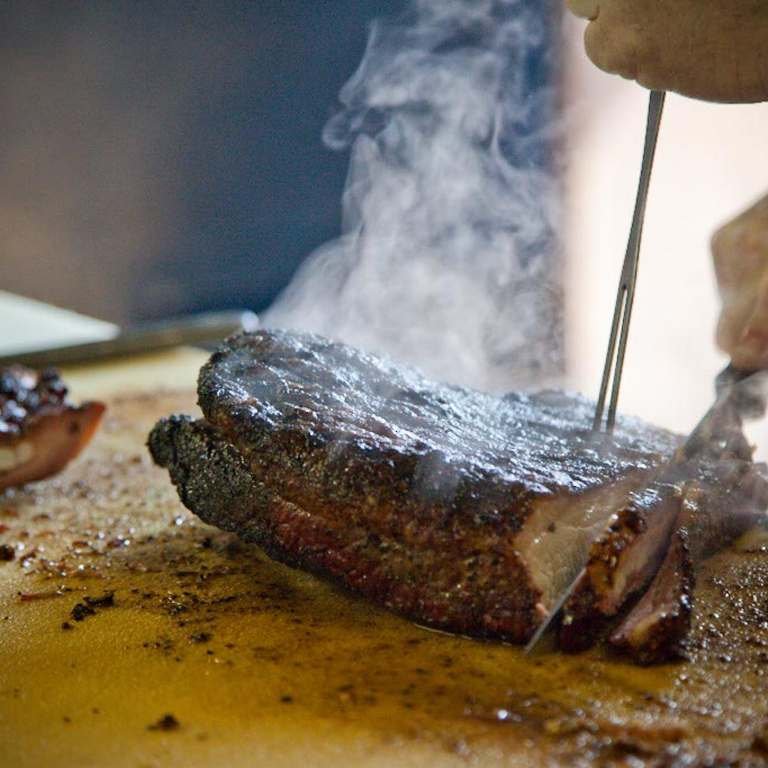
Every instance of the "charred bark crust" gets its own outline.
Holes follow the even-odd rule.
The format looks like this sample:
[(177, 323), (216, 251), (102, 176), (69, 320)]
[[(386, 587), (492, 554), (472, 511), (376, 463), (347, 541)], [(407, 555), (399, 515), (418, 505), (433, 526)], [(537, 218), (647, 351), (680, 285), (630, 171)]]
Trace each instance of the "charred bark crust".
[(438, 536), (430, 519), (411, 506), (412, 516), (402, 515), (404, 525), (389, 528), (389, 534), (353, 514), (345, 515), (332, 504), (308, 511), (275, 493), (257, 480), (252, 465), (210, 425), (184, 416), (174, 416), (159, 422), (149, 435), (148, 445), (155, 463), (167, 468), (184, 504), (206, 522), (239, 534), (244, 540), (259, 544), (274, 558), (289, 565), (322, 574), (406, 616), (430, 625), (463, 633), (523, 642), (535, 626), (536, 595), (523, 571), (494, 535), (474, 546), (449, 534)]
[(67, 402), (67, 388), (55, 369), (49, 368), (39, 373), (19, 365), (14, 365), (0, 370), (0, 438), (19, 435), (27, 431), (36, 418), (46, 413), (59, 412), (72, 405)]

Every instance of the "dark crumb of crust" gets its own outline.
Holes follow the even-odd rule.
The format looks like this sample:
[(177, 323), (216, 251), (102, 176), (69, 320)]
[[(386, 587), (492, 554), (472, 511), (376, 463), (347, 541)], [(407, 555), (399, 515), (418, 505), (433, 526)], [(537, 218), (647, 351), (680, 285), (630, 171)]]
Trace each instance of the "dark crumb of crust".
[(177, 599), (175, 595), (168, 595), (163, 599), (164, 606), (167, 613), (172, 616), (177, 615), (180, 613), (188, 611), (188, 606)]
[(82, 602), (75, 605), (71, 611), (71, 617), (76, 621), (83, 621), (86, 617), (91, 616), (96, 614), (96, 608), (114, 607), (114, 592), (109, 591), (99, 597), (85, 596)]
[(15, 551), (13, 547), (3, 543), (0, 547), (0, 562), (8, 562), (14, 560), (15, 556)]
[(88, 606), (93, 608), (98, 607), (110, 607), (114, 606), (114, 592), (110, 591), (104, 593), (102, 596), (98, 597), (85, 596), (84, 601)]
[(768, 720), (757, 734), (752, 743), (752, 750), (763, 755), (768, 755)]
[(147, 730), (156, 731), (172, 731), (180, 729), (180, 723), (173, 714), (167, 713), (154, 723), (147, 726)]
[(67, 630), (71, 630), (74, 628), (72, 624), (71, 625), (68, 621), (64, 621), (61, 625), (61, 629), (66, 631)]
[(293, 697), (290, 695), (284, 695), (280, 697), (280, 702), (283, 703), (288, 704), (293, 703)]
[(87, 617), (96, 613), (93, 608), (84, 603), (78, 603), (71, 609), (71, 617), (78, 622), (83, 621)]
[(212, 634), (208, 632), (200, 632), (190, 636), (189, 640), (194, 643), (205, 643), (209, 642), (212, 638)]

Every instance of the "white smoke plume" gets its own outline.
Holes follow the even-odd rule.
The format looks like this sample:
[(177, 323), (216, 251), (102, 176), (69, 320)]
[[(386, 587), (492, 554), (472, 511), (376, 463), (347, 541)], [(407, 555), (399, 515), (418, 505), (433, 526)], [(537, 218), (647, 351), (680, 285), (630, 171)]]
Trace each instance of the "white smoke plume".
[(400, 19), (374, 22), (362, 64), (339, 94), (343, 109), (327, 124), (323, 138), (331, 148), (351, 148), (351, 160), (343, 202), (342, 236), (314, 252), (263, 319), (270, 326), (313, 331), (417, 366), (435, 378), (492, 391), (538, 383), (559, 373), (562, 357), (557, 233), (559, 213), (557, 180), (549, 165), (527, 161), (531, 151), (552, 136), (524, 132), (534, 112), (553, 99), (547, 88), (526, 95), (525, 71), (528, 53), (543, 40), (542, 14), (525, 0), (415, 0)]

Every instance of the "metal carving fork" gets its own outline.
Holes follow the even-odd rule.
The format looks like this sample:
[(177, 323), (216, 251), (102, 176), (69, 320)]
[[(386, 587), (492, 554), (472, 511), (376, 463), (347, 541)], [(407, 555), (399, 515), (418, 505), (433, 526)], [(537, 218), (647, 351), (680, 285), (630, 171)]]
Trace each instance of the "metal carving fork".
[(609, 384), (611, 392), (605, 425), (606, 432), (612, 432), (615, 424), (617, 407), (637, 278), (639, 254), (647, 197), (661, 119), (666, 94), (662, 91), (651, 91), (650, 95), (645, 140), (640, 177), (632, 223), (619, 284), (599, 395), (592, 428), (596, 431), (601, 430)]

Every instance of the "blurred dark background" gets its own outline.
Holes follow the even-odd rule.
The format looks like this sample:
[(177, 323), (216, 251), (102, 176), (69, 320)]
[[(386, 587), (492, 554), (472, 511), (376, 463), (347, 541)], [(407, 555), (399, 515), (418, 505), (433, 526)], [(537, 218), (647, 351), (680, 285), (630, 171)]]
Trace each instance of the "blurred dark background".
[[(0, 178), (0, 288), (119, 322), (214, 308), (246, 306), (260, 311), (287, 283), (302, 259), (321, 243), (337, 235), (348, 156), (323, 146), (321, 130), (334, 109), (339, 89), (358, 67), (372, 18), (401, 12), (403, 0), (277, 0), (197, 2), (23, 2), (0, 3), (0, 148), (3, 172)], [(530, 61), (531, 84), (551, 76), (546, 66)], [(540, 0), (530, 0), (530, 6), (548, 6)]]

